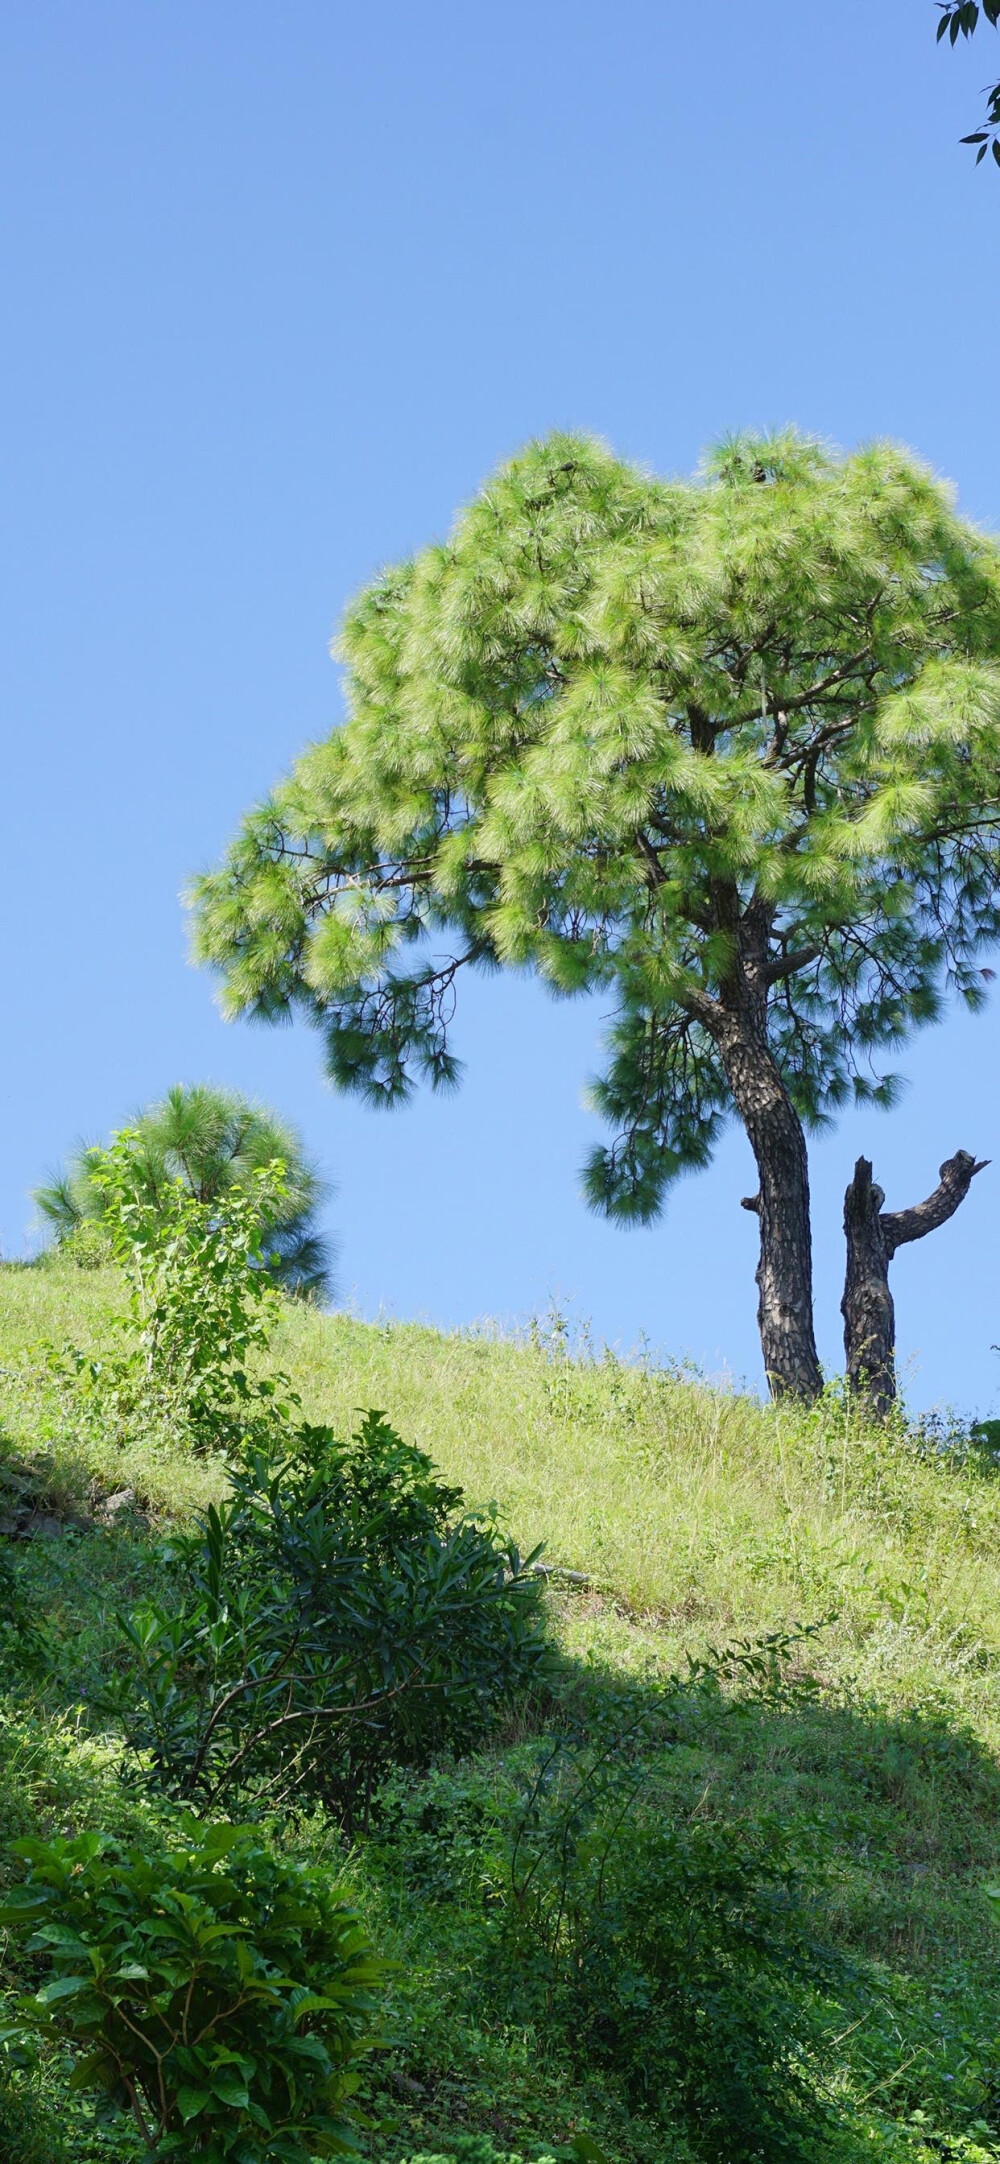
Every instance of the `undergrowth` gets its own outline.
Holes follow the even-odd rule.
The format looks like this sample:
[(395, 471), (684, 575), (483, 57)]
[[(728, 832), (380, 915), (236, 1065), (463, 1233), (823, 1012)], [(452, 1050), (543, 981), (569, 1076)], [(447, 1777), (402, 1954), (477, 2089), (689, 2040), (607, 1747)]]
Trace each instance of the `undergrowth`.
[[(1000, 1860), (1000, 1483), (988, 1441), (938, 1429), (870, 1431), (835, 1391), (809, 1413), (767, 1406), (650, 1361), (570, 1355), (559, 1330), (516, 1339), (359, 1322), (285, 1303), (272, 1348), (251, 1373), (284, 1375), (305, 1419), (347, 1436), (374, 1406), (526, 1554), (540, 1542), (558, 1666), (530, 1701), (509, 1703), (471, 1755), (393, 1773), (376, 1794), (367, 1837), (352, 1842), (318, 1799), (273, 1838), (346, 1884), (390, 1970), (382, 2048), (370, 2065), (363, 2147), (375, 2164), (461, 2155), (569, 2156), (573, 2136), (597, 2140), (610, 2164), (675, 2164), (758, 2155), (920, 2164), (1000, 2158), (999, 1941), (985, 1894)], [(61, 1382), (30, 1350), (41, 1341), (106, 1354), (121, 1294), (115, 1272), (58, 1262), (0, 1272), (0, 1512), (13, 1530), (0, 1652), (9, 1682), (0, 1712), (0, 1815), (5, 1839), (98, 1830), (132, 1842), (156, 1821), (157, 1798), (121, 1777), (120, 1733), (98, 1705), (133, 1657), (115, 1616), (169, 1598), (171, 1564), (162, 1541), (228, 1492), (219, 1452), (196, 1455), (161, 1422), (145, 1431), (75, 1416)], [(48, 2046), (38, 2075), (9, 2064), (0, 2089), (0, 2126), (54, 2111), (71, 2164), (113, 2164), (141, 2153), (67, 2089), (68, 2062)], [(740, 1920), (739, 1959), (727, 1939), (728, 1998), (703, 1924), (704, 1969), (686, 2011), (657, 1985), (686, 1948), (693, 1873), (702, 1914)], [(714, 2134), (696, 2083), (705, 2022), (708, 2052), (759, 2087)], [(641, 1747), (616, 1750), (611, 1786), (578, 1792), (600, 1732), (626, 1733), (625, 1699), (647, 1725)], [(773, 2121), (769, 2071), (804, 2114)], [(759, 2125), (758, 2148), (733, 2125)]]

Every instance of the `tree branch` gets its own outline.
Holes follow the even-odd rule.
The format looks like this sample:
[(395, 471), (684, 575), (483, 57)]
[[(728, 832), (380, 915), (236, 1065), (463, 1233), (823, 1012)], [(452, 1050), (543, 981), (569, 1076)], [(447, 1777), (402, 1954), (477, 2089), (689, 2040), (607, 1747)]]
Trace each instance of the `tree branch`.
[[(865, 647), (846, 659), (835, 669), (800, 692), (780, 698), (780, 709), (782, 717), (794, 712), (803, 710), (832, 690), (841, 687), (856, 677), (862, 664), (870, 658), (870, 649)], [(757, 710), (748, 709), (730, 718), (725, 725), (727, 729), (737, 729), (759, 718)]]
[(638, 849), (648, 869), (652, 885), (656, 887), (664, 883), (665, 875), (657, 853), (647, 836), (642, 830), (638, 828), (635, 838)]
[(960, 1150), (941, 1165), (939, 1185), (924, 1201), (908, 1209), (890, 1213), (882, 1212), (880, 1222), (888, 1260), (900, 1246), (916, 1240), (942, 1225), (955, 1213), (968, 1192), (972, 1180), (990, 1161), (976, 1161), (970, 1153)]
[(717, 1040), (725, 1015), (725, 1010), (720, 1000), (698, 987), (687, 986), (676, 994), (677, 1003), (695, 1020), (701, 1023), (713, 1040)]
[(768, 963), (765, 968), (765, 978), (769, 986), (790, 976), (819, 958), (823, 950), (818, 942), (799, 949), (794, 949)]

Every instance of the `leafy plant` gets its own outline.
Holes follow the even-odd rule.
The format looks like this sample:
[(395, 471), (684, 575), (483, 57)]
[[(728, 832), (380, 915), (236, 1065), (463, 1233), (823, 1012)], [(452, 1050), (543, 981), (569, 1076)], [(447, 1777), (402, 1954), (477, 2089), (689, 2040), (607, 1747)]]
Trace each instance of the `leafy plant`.
[(110, 2111), (130, 2111), (152, 2161), (175, 2157), (215, 2164), (304, 2164), (352, 2146), (349, 2100), (358, 2084), (357, 2059), (368, 2043), (374, 1988), (382, 1974), (355, 1913), (340, 1901), (326, 1874), (276, 1855), (253, 1828), (186, 1823), (183, 1847), (123, 1850), (99, 1835), (13, 1843), (13, 1852), (28, 1864), (27, 1878), (7, 1893), (0, 1920), (48, 1969), (46, 1981), (19, 2005), (25, 2027), (69, 2044), (77, 2058), (74, 2086), (100, 2090)]
[[(105, 1269), (114, 1263), (114, 1252), (109, 1232), (100, 1220), (86, 1217), (67, 1228), (58, 1241), (58, 1250), (63, 1258), (72, 1261), (75, 1266), (84, 1270)], [(47, 1248), (37, 1260), (43, 1266), (54, 1251)]]
[[(557, 1703), (558, 1732), (505, 1758), (434, 1769), (418, 1782), (398, 1774), (379, 1788), (370, 1851), (377, 1882), (395, 1884), (401, 1905), (417, 1902), (459, 1936), (474, 1916), (479, 1964), (470, 1990), (477, 2017), (531, 2035), (537, 2053), (588, 2094), (612, 2090), (634, 2118), (655, 2131), (649, 2153), (737, 2161), (817, 2158), (826, 2130), (818, 2049), (826, 2034), (821, 1995), (840, 1996), (847, 1972), (818, 1938), (813, 1896), (821, 1879), (814, 1824), (734, 1806), (729, 1794), (717, 1817), (686, 1789), (674, 1763), (724, 1726), (734, 1750), (733, 1728), (790, 1704), (800, 1719), (807, 1697), (789, 1670), (796, 1648), (809, 1633), (789, 1632), (720, 1649), (660, 1684), (614, 1686), (607, 1675)], [(738, 1684), (738, 1697), (719, 1689), (726, 1679)]]
[(572, 2043), (576, 2063), (613, 2069), (632, 2109), (685, 2125), (696, 2152), (716, 2164), (815, 2157), (830, 2123), (816, 2081), (823, 2026), (816, 2018), (815, 1995), (841, 1980), (840, 1964), (816, 1943), (809, 1878), (785, 1828), (778, 1821), (656, 1824), (651, 1813), (637, 1813), (627, 1841), (612, 1839), (607, 1820), (597, 1820), (592, 1844), (580, 1843), (566, 1880), (566, 1901), (551, 1959), (552, 2011)]
[[(525, 2164), (522, 2156), (498, 2151), (488, 2137), (458, 2135), (449, 2141), (447, 2152), (421, 2153), (407, 2159), (405, 2164)], [(536, 2157), (533, 2164), (557, 2164), (552, 2152), (543, 2152)]]
[(40, 2091), (37, 2079), (6, 2064), (0, 2056), (0, 2156), (5, 2164), (61, 2164), (65, 2152), (55, 2117)]
[(52, 1655), (51, 1636), (44, 1617), (28, 1594), (23, 1579), (0, 1534), (0, 1661), (6, 1667), (20, 1668), (36, 1674), (47, 1667)]
[(176, 1581), (171, 1596), (121, 1619), (136, 1665), (117, 1704), (130, 1747), (157, 1783), (208, 1811), (223, 1797), (254, 1794), (274, 1809), (302, 1796), (319, 1796), (350, 1826), (366, 1820), (374, 1783), (388, 1763), (422, 1764), (435, 1750), (469, 1744), (501, 1699), (535, 1679), (546, 1653), (540, 1577), (492, 1524), (461, 1514), (461, 1490), (441, 1484), (427, 1455), (403, 1443), (379, 1413), (370, 1411), (347, 1445), (319, 1427), (283, 1439), (292, 1454), (275, 1459), (259, 1454), (232, 1475), (231, 1499), (169, 1545)]
[[(846, 1967), (817, 1939), (813, 1906), (817, 1863), (803, 1864), (815, 1829), (785, 1825), (774, 1816), (677, 1814), (666, 1809), (660, 1774), (678, 1704), (676, 1684), (657, 1707), (641, 1705), (629, 1720), (614, 1701), (576, 1733), (560, 1736), (542, 1757), (524, 1791), (509, 1852), (510, 1898), (498, 1912), (501, 1989), (565, 2040), (578, 2072), (613, 2071), (631, 2110), (685, 2131), (695, 2154), (710, 2164), (815, 2158), (830, 2124), (809, 2057), (822, 2038), (821, 1996), (844, 1985)], [(710, 1672), (691, 1679), (699, 1693), (710, 1683)]]
[[(405, 2164), (526, 2164), (521, 2154), (501, 2152), (487, 2136), (460, 2133), (448, 2139), (447, 2152), (421, 2153), (407, 2159)], [(576, 2136), (567, 2144), (557, 2145), (557, 2152), (548, 2149), (536, 2153), (532, 2164), (556, 2164), (556, 2156), (579, 2159), (581, 2164), (606, 2164), (602, 2151), (592, 2139), (586, 2136)]]
[(200, 1201), (178, 1180), (151, 1199), (145, 1189), (132, 1133), (124, 1131), (91, 1169), (92, 1182), (104, 1199), (103, 1227), (129, 1286), (128, 1313), (118, 1321), (124, 1349), (108, 1358), (92, 1360), (70, 1346), (50, 1364), (93, 1405), (98, 1418), (120, 1423), (163, 1423), (203, 1447), (232, 1448), (242, 1440), (258, 1415), (268, 1415), (280, 1384), (271, 1377), (250, 1382), (247, 1362), (266, 1347), (278, 1314), (279, 1295), (266, 1268), (265, 1229), (278, 1209), (284, 1190), (284, 1168), (279, 1162), (253, 1171), (246, 1188), (233, 1188), (223, 1205)]
[[(139, 1112), (126, 1128), (136, 1193), (154, 1211), (169, 1207), (178, 1184), (197, 1201), (225, 1211), (236, 1194), (254, 1194), (256, 1175), (277, 1161), (285, 1166), (283, 1190), (266, 1223), (267, 1267), (283, 1291), (323, 1298), (330, 1293), (330, 1253), (314, 1222), (326, 1189), (306, 1157), (295, 1129), (274, 1113), (234, 1091), (197, 1085), (171, 1087), (163, 1099)], [(109, 1260), (110, 1243), (103, 1223), (109, 1204), (102, 1176), (108, 1154), (106, 1146), (95, 1144), (79, 1147), (65, 1170), (34, 1193), (35, 1204), (60, 1245), (84, 1268)]]

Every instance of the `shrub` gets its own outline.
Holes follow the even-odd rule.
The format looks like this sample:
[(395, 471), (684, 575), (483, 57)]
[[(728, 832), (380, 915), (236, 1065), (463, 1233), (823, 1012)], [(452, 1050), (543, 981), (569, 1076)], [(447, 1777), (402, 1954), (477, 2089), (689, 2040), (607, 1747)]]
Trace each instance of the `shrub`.
[(62, 2164), (65, 2152), (55, 2119), (40, 2092), (36, 2081), (6, 2068), (0, 2060), (0, 2156), (5, 2164)]
[(66, 2042), (77, 2056), (74, 2086), (100, 2090), (110, 2110), (130, 2111), (152, 2157), (198, 2160), (198, 2164), (305, 2164), (351, 2145), (347, 2116), (380, 1972), (355, 1913), (340, 1902), (326, 1875), (275, 1855), (252, 1828), (187, 1823), (183, 1847), (125, 1851), (98, 1835), (12, 1845), (29, 1866), (26, 1880), (8, 1893), (0, 1918), (49, 1967), (47, 1980), (20, 2008), (27, 2027)]
[(461, 1514), (462, 1491), (441, 1484), (427, 1455), (401, 1441), (379, 1413), (371, 1411), (348, 1444), (323, 1429), (303, 1428), (292, 1438), (294, 1454), (276, 1461), (260, 1455), (232, 1476), (232, 1499), (170, 1545), (176, 1585), (166, 1598), (122, 1620), (137, 1666), (117, 1706), (136, 1759), (165, 1790), (209, 1810), (221, 1796), (254, 1795), (274, 1810), (296, 1796), (317, 1796), (350, 1827), (366, 1821), (374, 1783), (389, 1764), (421, 1765), (442, 1748), (464, 1748), (478, 1736), (500, 1701), (538, 1676), (547, 1653), (541, 1579), (492, 1524)]
[[(115, 1259), (113, 1244), (109, 1230), (96, 1219), (82, 1218), (59, 1242), (59, 1254), (82, 1270), (97, 1270), (111, 1267)], [(53, 1250), (44, 1250), (44, 1259), (48, 1259)]]
[[(639, 1823), (626, 1842), (609, 1842), (606, 1823), (597, 1824), (593, 1851), (578, 1856), (568, 1876), (565, 1911), (547, 1980), (553, 2014), (570, 2040), (576, 2064), (614, 2070), (630, 2108), (686, 2127), (697, 2153), (717, 2164), (816, 2158), (830, 2121), (817, 2093), (814, 2051), (822, 2032), (811, 2002), (832, 1979), (835, 1964), (814, 1942), (801, 1876), (781, 1826), (730, 1821), (717, 1825)], [(514, 1943), (524, 1944), (521, 1920)]]
[[(170, 1206), (177, 1185), (198, 1201), (226, 1212), (237, 1193), (253, 1194), (256, 1173), (279, 1160), (287, 1168), (279, 1205), (265, 1224), (269, 1269), (284, 1291), (322, 1299), (330, 1294), (330, 1252), (316, 1225), (316, 1214), (327, 1190), (305, 1155), (295, 1129), (277, 1115), (234, 1091), (198, 1084), (171, 1088), (163, 1100), (140, 1111), (127, 1131), (132, 1193), (153, 1211)], [(109, 1233), (104, 1223), (109, 1201), (102, 1181), (110, 1150), (102, 1145), (79, 1146), (65, 1171), (34, 1193), (38, 1210), (64, 1251), (83, 1268), (111, 1260)]]
[(735, 1669), (768, 1697), (797, 1691), (781, 1674), (781, 1645), (774, 1640), (728, 1649), (659, 1687), (596, 1685), (558, 1707), (561, 1731), (506, 1758), (436, 1770), (419, 1784), (400, 1774), (380, 1788), (371, 1856), (378, 1876), (433, 1911), (450, 1909), (456, 1932), (478, 1910), (481, 1959), (471, 1987), (477, 2022), (530, 2034), (555, 2077), (577, 2081), (586, 2095), (611, 2087), (634, 2119), (659, 2134), (662, 2155), (695, 2156), (715, 2164), (817, 2164), (831, 2124), (822, 2097), (829, 2015), (854, 1988), (849, 1970), (820, 1941), (813, 1890), (822, 1884), (822, 1854), (813, 1823), (734, 1812), (730, 1797), (720, 1818), (705, 1814), (705, 1796), (688, 1795), (672, 1761), (704, 1724), (737, 1720), (714, 1681)]
[(234, 1449), (272, 1420), (277, 1386), (273, 1380), (250, 1381), (247, 1362), (267, 1347), (281, 1301), (266, 1265), (265, 1229), (285, 1193), (280, 1162), (253, 1172), (246, 1187), (233, 1190), (223, 1205), (199, 1201), (179, 1181), (170, 1184), (152, 1201), (137, 1179), (132, 1135), (126, 1131), (104, 1152), (90, 1174), (105, 1203), (100, 1229), (129, 1284), (128, 1312), (115, 1320), (122, 1350), (101, 1359), (91, 1359), (71, 1347), (49, 1358), (49, 1371), (83, 1401), (102, 1430), (163, 1427), (203, 1448)]
[(51, 1655), (50, 1633), (27, 1592), (22, 1575), (6, 1546), (5, 1529), (0, 1529), (0, 1659), (6, 1672), (38, 1673), (44, 1669)]
[[(525, 2159), (519, 2154), (500, 2152), (486, 2135), (460, 2134), (448, 2137), (448, 2146), (446, 2152), (420, 2153), (407, 2159), (405, 2164), (525, 2164)], [(607, 2164), (602, 2151), (590, 2137), (577, 2134), (569, 2144), (560, 2146), (560, 2155), (581, 2160), (579, 2164)], [(556, 2164), (555, 2154), (549, 2148), (534, 2154), (532, 2164)]]
[(499, 1913), (502, 1988), (564, 2039), (578, 2074), (612, 2071), (630, 2110), (685, 2130), (696, 2155), (716, 2164), (787, 2164), (819, 2155), (829, 2123), (810, 2060), (824, 2033), (822, 1995), (844, 1980), (843, 1966), (817, 1942), (808, 1885), (789, 1830), (773, 1819), (665, 1817), (652, 1758), (630, 1748), (627, 1734), (550, 1754), (522, 1803), (510, 1853), (510, 1898)]
[[(486, 2136), (458, 2135), (449, 2139), (447, 2152), (421, 2153), (405, 2160), (405, 2164), (526, 2164), (522, 2155), (498, 2151)], [(555, 2164), (555, 2158), (549, 2150), (535, 2156), (532, 2164)]]

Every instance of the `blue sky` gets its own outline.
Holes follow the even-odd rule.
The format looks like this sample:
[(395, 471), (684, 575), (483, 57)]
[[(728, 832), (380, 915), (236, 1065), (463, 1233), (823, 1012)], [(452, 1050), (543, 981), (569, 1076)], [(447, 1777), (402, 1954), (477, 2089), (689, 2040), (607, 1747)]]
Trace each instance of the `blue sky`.
[[(527, 982), (472, 985), (460, 1019), (464, 1089), (384, 1118), (328, 1091), (311, 1036), (223, 1025), (207, 978), (187, 965), (179, 891), (187, 874), (215, 859), (244, 809), (342, 710), (328, 643), (344, 601), (378, 566), (441, 532), (492, 465), (554, 424), (591, 429), (659, 470), (684, 470), (725, 430), (790, 420), (846, 444), (881, 433), (907, 441), (954, 481), (967, 514), (1000, 527), (997, 371), (1000, 172), (974, 167), (955, 139), (975, 123), (1000, 42), (989, 29), (956, 54), (935, 46), (932, 0), (679, 4), (679, 0), (508, 0), (499, 4), (249, 0), (14, 0), (0, 26), (0, 178), (5, 204), (3, 699), (7, 809), (0, 867), (7, 1013), (0, 1245), (10, 1255), (31, 1240), (30, 1187), (81, 1134), (96, 1137), (178, 1078), (237, 1083), (294, 1115), (334, 1183), (343, 1297), (448, 1324), (524, 1316), (556, 1299), (624, 1349), (640, 1338), (757, 1382), (753, 1222), (737, 1207), (752, 1168), (738, 1133), (649, 1231), (614, 1230), (583, 1210), (576, 1171), (596, 1128), (580, 1099), (595, 1057), (599, 1010), (552, 1005)], [(896, 1260), (893, 1283), (913, 1402), (986, 1409), (1000, 1384), (995, 1224), (1000, 1203), (1000, 1024), (997, 1010), (975, 1022), (953, 1014), (903, 1058), (911, 1088), (897, 1114), (852, 1116), (813, 1152), (818, 1326), (824, 1359), (838, 1365), (842, 1189), (859, 1148), (873, 1155), (892, 1207), (917, 1200), (958, 1145), (996, 1159), (951, 1225)]]

